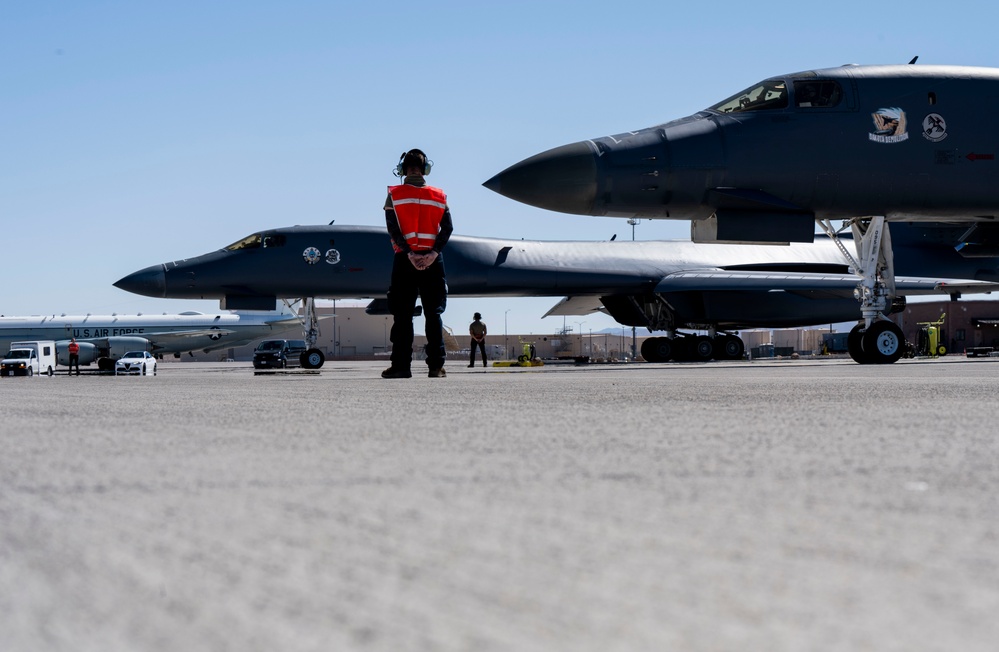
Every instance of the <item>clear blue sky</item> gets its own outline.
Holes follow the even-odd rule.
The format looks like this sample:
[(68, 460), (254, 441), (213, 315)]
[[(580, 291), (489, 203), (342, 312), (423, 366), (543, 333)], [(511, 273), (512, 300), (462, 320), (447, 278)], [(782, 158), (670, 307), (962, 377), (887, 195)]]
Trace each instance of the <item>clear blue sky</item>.
[[(257, 230), (296, 224), (383, 224), (382, 201), (400, 151), (422, 147), (436, 163), (430, 181), (448, 191), (457, 234), (533, 239), (629, 239), (632, 229), (622, 220), (561, 215), (521, 205), (482, 188), (483, 180), (529, 155), (566, 143), (653, 125), (700, 110), (767, 76), (847, 63), (904, 63), (917, 54), (925, 64), (999, 65), (995, 33), (999, 10), (993, 2), (670, 3), (660, 1), (351, 3), (345, 2), (101, 2), (7, 2), (0, 10), (0, 289), (0, 314), (217, 311), (218, 303), (148, 299), (123, 292), (111, 283), (138, 268), (213, 251)], [(476, 309), (500, 333), (506, 309), (509, 332), (551, 333), (562, 327), (562, 318), (539, 319), (556, 300), (451, 300), (444, 321), (460, 334)], [(645, 222), (636, 227), (637, 239), (687, 238), (690, 226), (683, 222)], [(608, 316), (588, 316), (583, 331), (615, 325)]]

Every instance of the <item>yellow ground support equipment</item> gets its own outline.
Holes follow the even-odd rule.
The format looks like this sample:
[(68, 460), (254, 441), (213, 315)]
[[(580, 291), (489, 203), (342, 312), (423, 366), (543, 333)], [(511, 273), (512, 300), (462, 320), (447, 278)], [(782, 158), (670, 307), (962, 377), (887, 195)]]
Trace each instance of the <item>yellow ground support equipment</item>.
[(495, 361), (490, 364), (494, 367), (510, 367), (514, 366), (527, 367), (543, 366), (545, 363), (536, 357), (536, 348), (534, 342), (526, 342), (520, 338), (520, 342), (523, 352), (516, 361)]
[(920, 322), (916, 324), (920, 327), (917, 333), (917, 343), (916, 345), (917, 355), (936, 357), (944, 355), (947, 353), (946, 346), (942, 343), (945, 339), (945, 335), (942, 328), (947, 313), (942, 313), (938, 320), (931, 322)]

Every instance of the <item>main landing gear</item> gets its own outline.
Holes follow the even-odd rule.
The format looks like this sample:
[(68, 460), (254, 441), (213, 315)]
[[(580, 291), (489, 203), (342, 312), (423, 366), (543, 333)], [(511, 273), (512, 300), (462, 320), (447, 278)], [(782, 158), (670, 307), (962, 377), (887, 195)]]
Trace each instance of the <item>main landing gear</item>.
[(665, 362), (671, 360), (704, 362), (712, 359), (721, 360), (732, 360), (741, 359), (744, 353), (744, 345), (741, 339), (734, 335), (723, 333), (714, 336), (682, 334), (678, 333), (673, 337), (661, 337), (647, 338), (641, 345), (641, 355), (647, 362)]
[(839, 239), (829, 220), (817, 219), (819, 225), (838, 247), (849, 265), (850, 271), (860, 279), (853, 295), (860, 303), (862, 319), (848, 334), (847, 346), (850, 357), (859, 364), (888, 364), (896, 362), (906, 352), (907, 346), (902, 330), (896, 324), (885, 317), (886, 309), (890, 312), (895, 296), (894, 272), (890, 234), (884, 215), (853, 219), (848, 221), (853, 233), (859, 260), (854, 258)]

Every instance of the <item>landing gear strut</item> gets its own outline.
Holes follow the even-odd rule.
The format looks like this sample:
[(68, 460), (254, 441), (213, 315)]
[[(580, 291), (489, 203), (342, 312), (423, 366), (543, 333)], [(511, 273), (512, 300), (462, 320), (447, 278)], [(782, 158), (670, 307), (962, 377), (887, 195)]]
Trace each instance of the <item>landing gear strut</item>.
[(315, 308), (315, 299), (311, 297), (303, 298), (304, 315), (302, 322), (307, 349), (300, 357), (300, 365), (306, 369), (320, 369), (325, 362), (325, 356), (321, 350), (315, 347), (319, 337), (319, 322)]
[(904, 354), (906, 347), (904, 335), (899, 327), (885, 317), (884, 312), (890, 306), (895, 295), (894, 270), (890, 233), (883, 215), (849, 220), (854, 237), (858, 258), (854, 258), (840, 240), (829, 220), (817, 219), (819, 225), (838, 247), (849, 265), (850, 271), (860, 279), (853, 295), (860, 303), (862, 322), (853, 328), (848, 337), (848, 353), (859, 364), (892, 364)]

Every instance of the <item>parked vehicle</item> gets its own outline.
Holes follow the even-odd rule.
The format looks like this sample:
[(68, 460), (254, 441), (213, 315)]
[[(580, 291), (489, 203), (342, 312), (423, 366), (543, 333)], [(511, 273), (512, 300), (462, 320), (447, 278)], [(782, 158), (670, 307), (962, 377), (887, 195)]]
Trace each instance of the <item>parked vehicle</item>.
[(156, 375), (157, 371), (157, 361), (155, 357), (147, 351), (131, 351), (125, 353), (122, 357), (117, 360), (115, 364), (115, 375), (124, 374), (149, 375)]
[(255, 348), (253, 358), (254, 369), (282, 368), (302, 366), (302, 355), (308, 350), (304, 340), (264, 340)]
[(8, 353), (0, 363), (0, 376), (17, 375), (31, 376), (42, 373), (52, 376), (56, 365), (56, 347), (54, 341), (27, 341), (23, 342), (12, 342)]

